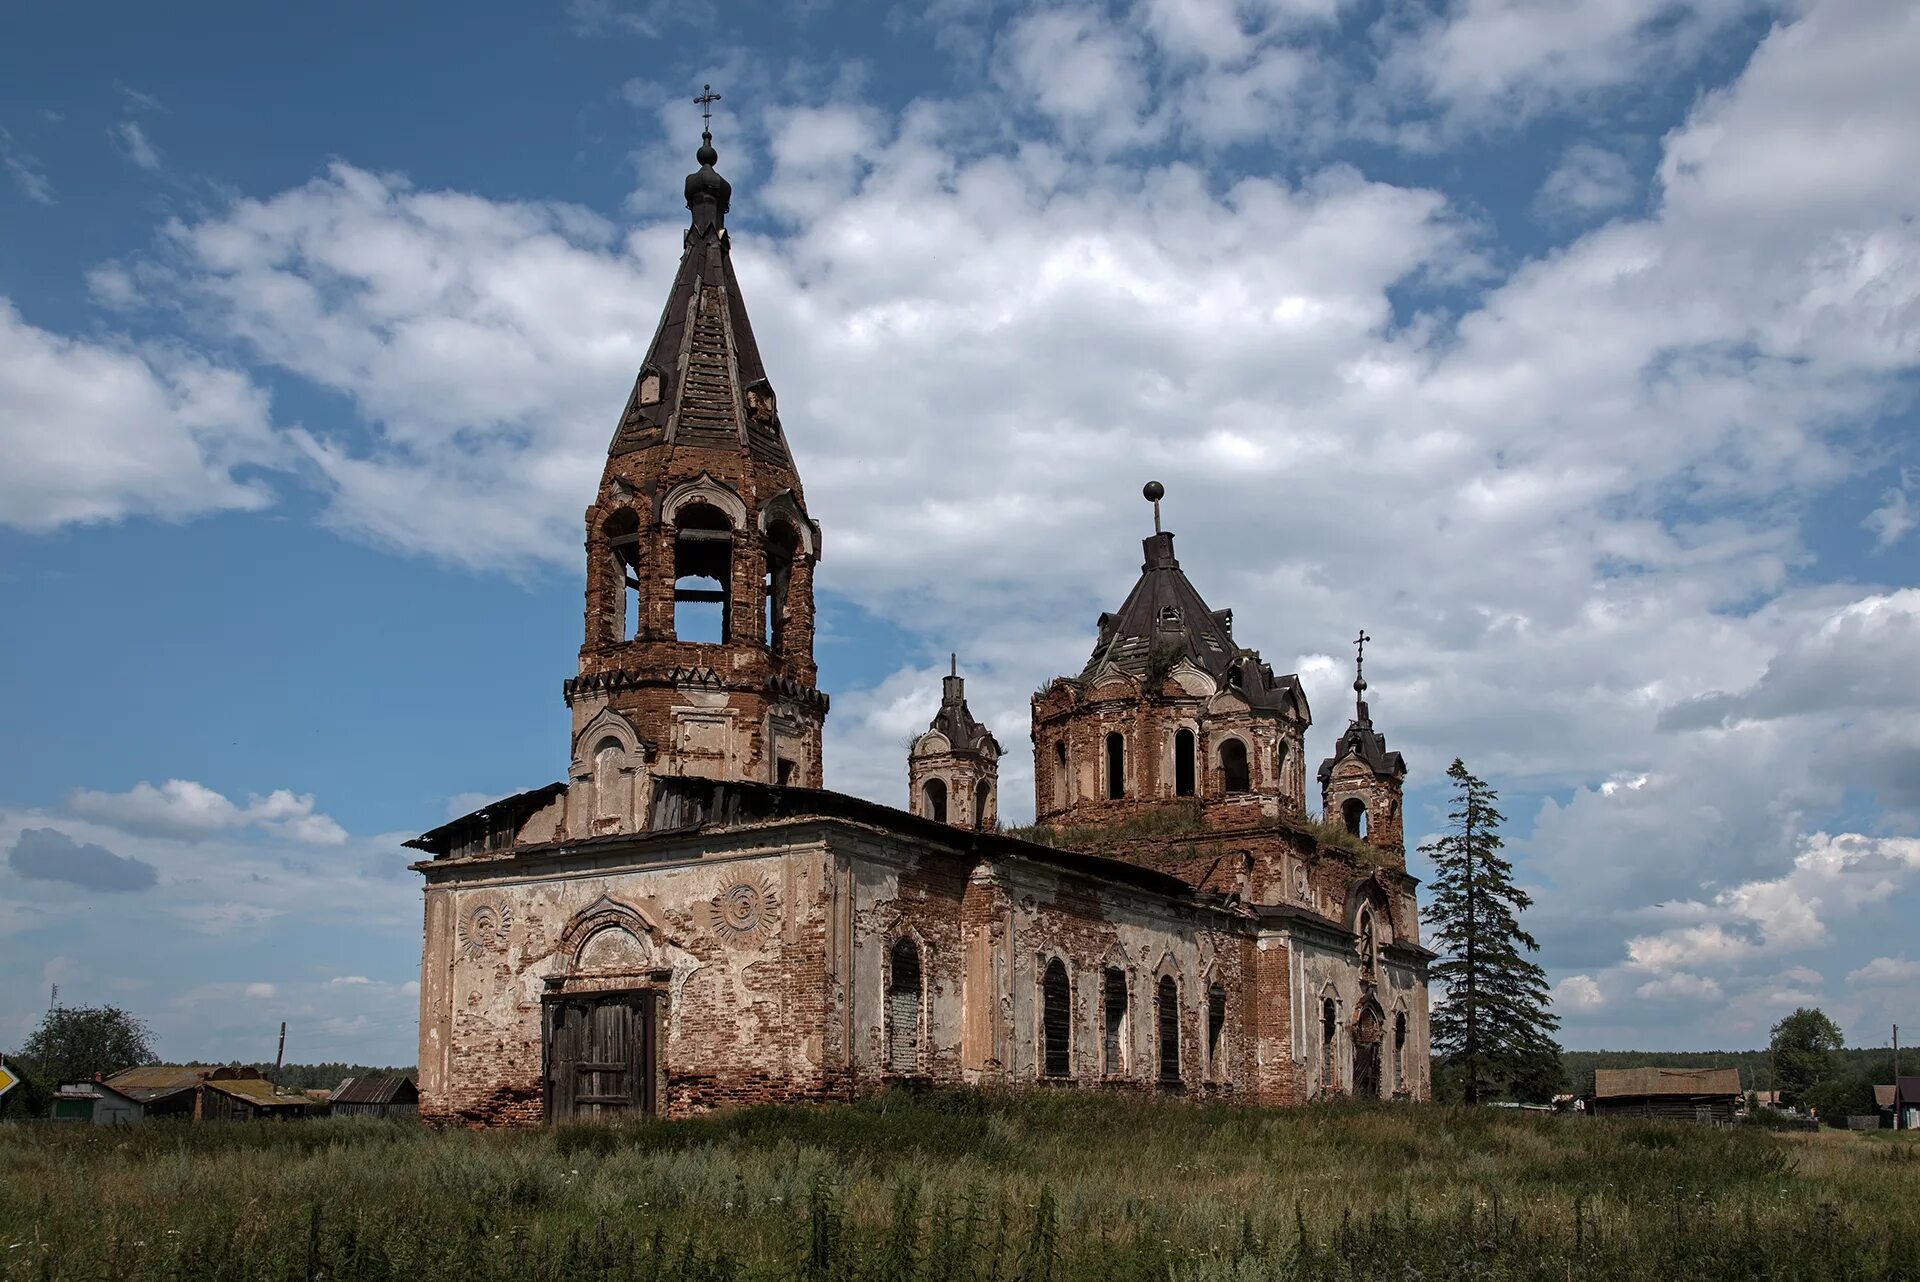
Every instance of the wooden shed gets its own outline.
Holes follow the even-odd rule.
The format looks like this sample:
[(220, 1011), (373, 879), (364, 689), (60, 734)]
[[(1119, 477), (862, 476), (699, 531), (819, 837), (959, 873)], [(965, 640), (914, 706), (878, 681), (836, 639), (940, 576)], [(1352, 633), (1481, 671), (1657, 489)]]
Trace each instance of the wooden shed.
[(255, 1069), (240, 1066), (154, 1065), (129, 1068), (106, 1079), (103, 1084), (140, 1103), (146, 1118), (175, 1116), (191, 1120), (251, 1120), (263, 1117), (305, 1117), (314, 1104), (302, 1094), (280, 1092)]
[(1743, 1096), (1738, 1068), (1684, 1069), (1645, 1067), (1619, 1070), (1597, 1069), (1590, 1111), (1599, 1116), (1652, 1118), (1720, 1124), (1730, 1123)]
[(418, 1091), (413, 1079), (402, 1073), (368, 1074), (345, 1079), (331, 1096), (331, 1107), (334, 1115), (396, 1117), (418, 1115)]
[(145, 1113), (144, 1105), (101, 1081), (62, 1084), (56, 1092), (51, 1113), (52, 1120), (88, 1123), (95, 1125), (126, 1124), (142, 1120)]

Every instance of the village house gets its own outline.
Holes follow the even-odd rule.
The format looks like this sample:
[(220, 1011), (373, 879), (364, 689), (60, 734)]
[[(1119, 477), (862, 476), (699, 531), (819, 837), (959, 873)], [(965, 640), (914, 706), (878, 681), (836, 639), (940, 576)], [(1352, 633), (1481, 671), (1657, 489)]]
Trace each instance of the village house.
[[(315, 1110), (314, 1102), (303, 1094), (280, 1091), (257, 1070), (242, 1066), (144, 1065), (121, 1070), (93, 1085), (102, 1092), (93, 1106), (93, 1120), (134, 1121), (173, 1117), (191, 1121), (305, 1117)], [(61, 1088), (54, 1116), (63, 1116), (61, 1099), (71, 1100), (65, 1107), (77, 1116), (89, 1084)], [(129, 1110), (113, 1103), (110, 1096), (118, 1096), (133, 1105)]]
[(1594, 1088), (1588, 1111), (1595, 1116), (1619, 1116), (1705, 1122), (1719, 1124), (1731, 1123), (1744, 1097), (1738, 1069), (1733, 1067), (1714, 1069), (1678, 1069), (1648, 1067), (1631, 1069), (1596, 1069)]
[(585, 512), (586, 594), (578, 671), (563, 684), (571, 741), (566, 778), (498, 801), (415, 838), (425, 883), (419, 1062), (420, 1113), (430, 1120), (490, 1124), (646, 1113), (681, 1115), (732, 1103), (843, 1098), (892, 1082), (1061, 1084), (1286, 1105), (1329, 1094), (1415, 1099), (1429, 1095), (1427, 965), (1402, 838), (1403, 761), (1374, 726), (1358, 669), (1352, 716), (1310, 788), (1303, 739), (1312, 719), (1301, 685), (1235, 637), (1231, 611), (1210, 609), (1183, 570), (1160, 520), (1158, 486), (1138, 580), (1116, 612), (1101, 616), (1085, 667), (1049, 683), (1031, 701), (1037, 825), (1015, 833), (999, 826), (998, 740), (970, 713), (956, 663), (928, 728), (910, 747), (905, 810), (826, 790), (821, 731), (830, 706), (814, 665), (814, 573), (825, 553), (736, 278), (725, 221), (732, 195), (708, 133), (684, 189), (692, 218), (666, 307), (614, 432), (599, 488)]

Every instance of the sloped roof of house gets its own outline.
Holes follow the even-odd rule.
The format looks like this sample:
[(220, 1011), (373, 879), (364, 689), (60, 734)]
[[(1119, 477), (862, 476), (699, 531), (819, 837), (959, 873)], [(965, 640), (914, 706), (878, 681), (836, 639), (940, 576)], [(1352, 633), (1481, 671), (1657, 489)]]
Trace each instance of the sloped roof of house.
[(1895, 1102), (1896, 1090), (1896, 1084), (1877, 1084), (1873, 1086), (1875, 1108), (1892, 1108)]
[(412, 1080), (404, 1073), (388, 1074), (368, 1074), (345, 1079), (333, 1093), (331, 1099), (334, 1104), (362, 1105), (381, 1105), (417, 1100), (417, 1091)]
[(258, 1071), (243, 1066), (187, 1064), (183, 1065), (141, 1065), (122, 1070), (104, 1079), (107, 1084), (131, 1098), (143, 1103), (189, 1089), (202, 1080), (234, 1080), (259, 1079)]
[(206, 1083), (209, 1088), (259, 1108), (307, 1108), (313, 1103), (302, 1093), (282, 1093), (270, 1081), (257, 1077), (217, 1080), (210, 1080)]
[(1739, 1070), (1735, 1068), (1691, 1069), (1674, 1069), (1655, 1067), (1628, 1069), (1598, 1069), (1595, 1074), (1594, 1097), (1601, 1098), (1660, 1096), (1700, 1096), (1739, 1095), (1742, 1091)]

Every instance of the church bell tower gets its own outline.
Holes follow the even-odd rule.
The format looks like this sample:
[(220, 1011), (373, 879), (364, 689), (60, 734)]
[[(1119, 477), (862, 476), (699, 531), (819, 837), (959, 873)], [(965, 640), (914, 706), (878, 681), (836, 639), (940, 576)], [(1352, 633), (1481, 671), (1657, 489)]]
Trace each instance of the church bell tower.
[(567, 829), (575, 837), (644, 827), (650, 775), (690, 775), (817, 787), (822, 783), (822, 727), (829, 700), (815, 687), (813, 579), (821, 548), (821, 530), (809, 513), (731, 261), (726, 219), (732, 187), (714, 168), (718, 158), (708, 128), (684, 188), (691, 221), (665, 309), (612, 439), (596, 499), (585, 513), (586, 582), (585, 625), (577, 675), (563, 686), (574, 732)]

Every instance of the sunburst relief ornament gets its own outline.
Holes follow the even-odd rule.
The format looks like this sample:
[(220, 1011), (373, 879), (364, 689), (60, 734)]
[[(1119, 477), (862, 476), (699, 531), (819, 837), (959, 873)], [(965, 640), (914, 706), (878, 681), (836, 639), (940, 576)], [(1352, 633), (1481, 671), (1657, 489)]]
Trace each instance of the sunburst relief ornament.
[(707, 906), (710, 929), (725, 938), (743, 939), (771, 932), (778, 920), (779, 902), (777, 893), (770, 882), (762, 878), (755, 881), (741, 881), (727, 887), (712, 899)]
[(468, 959), (477, 959), (489, 951), (504, 949), (512, 920), (510, 907), (482, 903), (473, 908), (459, 921), (457, 933), (460, 954)]

